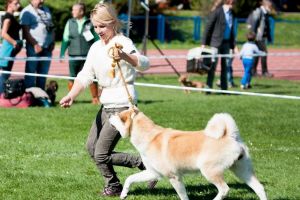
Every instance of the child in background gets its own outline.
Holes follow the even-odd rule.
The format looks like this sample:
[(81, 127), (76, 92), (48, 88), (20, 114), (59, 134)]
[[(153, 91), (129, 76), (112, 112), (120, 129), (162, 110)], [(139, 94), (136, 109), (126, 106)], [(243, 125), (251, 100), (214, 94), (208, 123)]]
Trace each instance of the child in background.
[(241, 89), (247, 89), (251, 88), (251, 84), (250, 84), (252, 76), (251, 71), (254, 61), (254, 54), (261, 54), (266, 52), (264, 52), (259, 50), (256, 44), (255, 43), (255, 39), (256, 35), (254, 32), (250, 31), (247, 35), (247, 39), (248, 41), (243, 45), (241, 50), (240, 53), (240, 58), (242, 59), (244, 70), (244, 74), (241, 80)]

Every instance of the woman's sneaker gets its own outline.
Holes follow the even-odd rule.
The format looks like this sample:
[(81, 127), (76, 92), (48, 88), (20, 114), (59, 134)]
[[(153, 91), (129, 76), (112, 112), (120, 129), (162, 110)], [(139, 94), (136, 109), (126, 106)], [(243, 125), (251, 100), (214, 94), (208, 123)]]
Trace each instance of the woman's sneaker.
[(115, 186), (105, 187), (102, 193), (103, 196), (120, 196), (120, 195), (122, 191), (122, 185), (118, 186)]
[(150, 189), (150, 190), (155, 188), (155, 187), (158, 182), (158, 181), (156, 178), (155, 180), (149, 181), (148, 184), (148, 189)]

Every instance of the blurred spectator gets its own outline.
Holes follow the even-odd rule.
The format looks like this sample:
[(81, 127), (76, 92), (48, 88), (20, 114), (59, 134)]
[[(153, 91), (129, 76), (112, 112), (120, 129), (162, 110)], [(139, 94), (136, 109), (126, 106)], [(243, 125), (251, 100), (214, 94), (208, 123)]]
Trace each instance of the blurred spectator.
[[(0, 58), (7, 57), (14, 57), (19, 53), (22, 48), (22, 41), (20, 40), (19, 33), (21, 27), (19, 23), (16, 19), (13, 14), (20, 8), (20, 4), (19, 0), (6, 0), (5, 8), (6, 12), (2, 18), (2, 20), (1, 25), (2, 23), (1, 32), (1, 36), (3, 39), (2, 46), (0, 52)], [(10, 76), (10, 74), (1, 74), (1, 70), (7, 71), (11, 71), (13, 66), (14, 61), (4, 60), (0, 60), (0, 94), (3, 93), (4, 87), (4, 83)]]
[[(267, 52), (267, 42), (271, 42), (272, 40), (271, 36), (271, 32), (269, 20), (269, 13), (271, 12), (272, 6), (272, 2), (269, 0), (262, 0), (261, 2), (261, 6), (255, 9), (249, 16), (247, 20), (248, 26), (249, 24), (249, 29), (255, 33), (256, 35), (256, 43), (258, 47), (261, 51)], [(267, 61), (267, 56), (261, 56), (262, 77), (263, 76), (267, 77), (271, 77), (274, 75), (268, 72)], [(253, 76), (257, 76), (257, 69), (258, 61), (259, 57), (255, 57), (253, 65), (252, 72)]]
[[(86, 8), (84, 3), (75, 3), (72, 8), (72, 14), (73, 18), (69, 19), (66, 24), (64, 30), (62, 44), (61, 46), (60, 57), (63, 58), (67, 49), (69, 54), (70, 58), (78, 56), (86, 56), (92, 44), (100, 38), (95, 32), (92, 24), (90, 20), (85, 16), (85, 12)], [(71, 77), (76, 77), (83, 67), (85, 60), (69, 60), (69, 72)], [(98, 87), (97, 83), (93, 83), (90, 85), (90, 89), (92, 97), (92, 104), (99, 104)], [(71, 90), (74, 81), (70, 79), (68, 86), (69, 90)]]
[[(232, 65), (234, 57), (233, 56), (231, 57), (226, 58), (227, 72), (227, 83), (229, 88), (236, 87), (235, 83), (234, 82), (233, 73), (233, 69)], [(223, 4), (223, 0), (215, 0), (211, 8), (211, 12), (212, 12), (217, 8)], [(219, 79), (217, 82), (217, 86), (219, 87), (221, 86), (221, 82)], [(233, 55), (233, 51), (231, 48), (229, 54)], [(237, 53), (238, 51), (237, 46), (235, 50)], [(235, 25), (237, 23), (235, 19), (234, 24)]]
[[(21, 11), (20, 18), (21, 23), (23, 30), (23, 35), (26, 40), (26, 51), (27, 57), (52, 57), (52, 52), (55, 46), (54, 39), (55, 36), (54, 31), (55, 28), (52, 22), (52, 17), (49, 8), (43, 5), (44, 0), (31, 0), (29, 5), (28, 5)], [(50, 66), (51, 61), (47, 60), (41, 61), (26, 61), (25, 72), (28, 73), (35, 73), (44, 75), (48, 74)], [(33, 87), (39, 87), (45, 91), (46, 77), (38, 77), (25, 75), (25, 82), (26, 88)]]
[[(218, 54), (229, 54), (230, 49), (235, 49), (234, 23), (235, 16), (232, 10), (235, 0), (223, 0), (223, 2), (216, 3), (215, 8), (211, 13), (208, 18), (205, 30), (203, 35), (202, 46), (208, 45), (217, 49), (218, 49)], [(227, 90), (228, 86), (227, 81), (227, 69), (228, 57), (221, 57), (221, 65), (220, 86), (222, 90)], [(207, 81), (207, 87), (212, 88), (213, 86), (213, 82), (215, 74), (216, 67), (218, 62), (215, 62), (211, 68), (208, 72)]]
[[(232, 57), (228, 57), (227, 60), (227, 83), (229, 88), (237, 87), (236, 86), (234, 82), (233, 73), (233, 69), (232, 65), (234, 57), (233, 55), (233, 51), (231, 48), (229, 53), (231, 56)], [(238, 51), (237, 46), (235, 52), (237, 53)]]

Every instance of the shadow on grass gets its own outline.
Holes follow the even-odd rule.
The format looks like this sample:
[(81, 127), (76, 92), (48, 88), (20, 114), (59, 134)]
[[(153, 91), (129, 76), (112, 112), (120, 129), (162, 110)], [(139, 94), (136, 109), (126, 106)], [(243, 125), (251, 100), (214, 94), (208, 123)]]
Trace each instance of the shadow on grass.
[[(160, 103), (165, 101), (162, 100), (138, 100), (138, 104), (147, 104)], [(76, 104), (92, 104), (91, 101), (92, 100), (77, 100), (73, 103)], [(58, 103), (57, 105), (59, 105)]]
[(255, 83), (254, 85), (253, 83), (253, 87), (259, 89), (264, 89), (275, 88), (279, 88), (280, 86), (281, 85), (276, 85), (274, 84), (270, 85), (258, 83)]
[[(209, 185), (191, 186), (187, 186), (186, 188), (190, 200), (202, 200), (213, 199), (217, 194), (217, 190), (215, 186), (211, 184), (207, 184)], [(171, 197), (172, 196), (177, 195), (177, 194), (174, 188), (167, 188), (157, 187), (156, 189), (150, 190), (142, 188), (136, 188), (132, 190), (130, 190), (128, 195), (141, 196), (153, 195), (154, 196), (165, 196), (167, 200), (169, 195)], [(251, 193), (255, 195), (254, 191), (245, 184), (241, 183), (236, 183), (232, 184), (228, 184), (231, 190), (241, 190), (240, 193), (244, 193), (246, 194)], [(228, 197), (225, 199), (230, 200), (240, 200), (242, 194), (240, 194), (239, 197)], [(243, 198), (243, 200), (256, 200), (258, 196), (254, 197)], [(288, 200), (288, 198), (282, 198), (280, 199), (275, 199), (278, 200)]]
[(73, 104), (92, 104), (92, 100), (75, 100)]
[(291, 198), (274, 198), (274, 200), (291, 200)]
[(138, 100), (138, 105), (141, 104), (145, 104), (145, 105), (149, 104), (158, 103), (165, 102), (162, 100)]

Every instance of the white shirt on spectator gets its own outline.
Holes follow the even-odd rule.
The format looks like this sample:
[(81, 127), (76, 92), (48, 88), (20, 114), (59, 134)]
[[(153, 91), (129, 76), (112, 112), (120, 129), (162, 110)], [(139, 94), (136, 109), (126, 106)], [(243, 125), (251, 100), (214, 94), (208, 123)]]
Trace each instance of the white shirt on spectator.
[(30, 33), (32, 36), (38, 43), (41, 47), (46, 48), (53, 42), (52, 32), (48, 32), (46, 29), (46, 24), (50, 25), (51, 24), (52, 26), (52, 19), (50, 11), (47, 7), (43, 6), (40, 8), (35, 9), (31, 4), (29, 4), (21, 11), (20, 16), (20, 24), (23, 25), (29, 26), (30, 30)]

